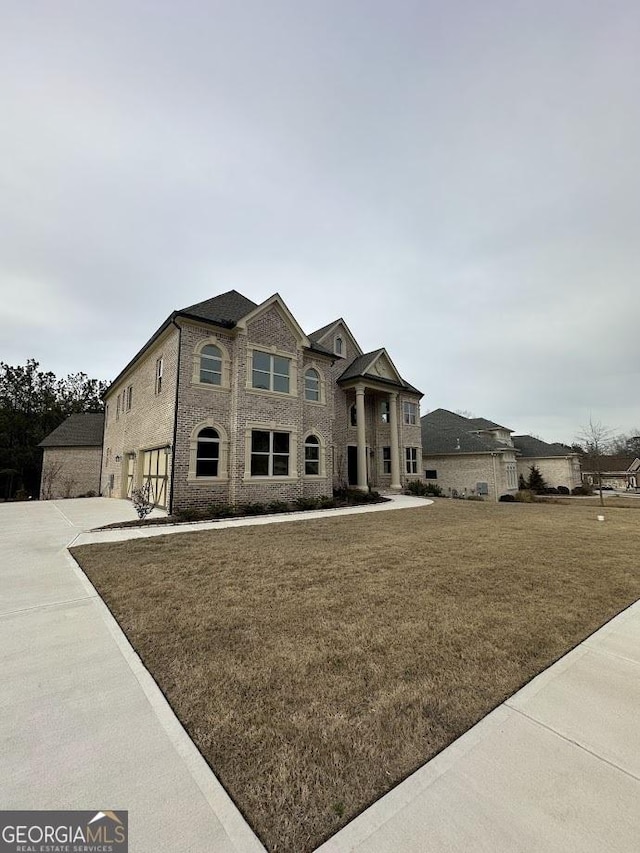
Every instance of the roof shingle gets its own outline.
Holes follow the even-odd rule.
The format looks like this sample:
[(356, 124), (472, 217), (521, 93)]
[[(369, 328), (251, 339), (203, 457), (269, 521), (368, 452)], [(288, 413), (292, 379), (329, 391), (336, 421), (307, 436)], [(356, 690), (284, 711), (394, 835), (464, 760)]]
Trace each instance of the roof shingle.
[(103, 441), (104, 421), (104, 413), (79, 413), (71, 415), (61, 424), (40, 442), (39, 447), (101, 446)]

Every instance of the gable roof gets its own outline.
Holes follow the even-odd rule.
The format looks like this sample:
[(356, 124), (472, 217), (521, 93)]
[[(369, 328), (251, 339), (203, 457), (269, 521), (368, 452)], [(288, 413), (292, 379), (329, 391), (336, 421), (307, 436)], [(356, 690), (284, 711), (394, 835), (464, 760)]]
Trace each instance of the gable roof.
[[(356, 350), (361, 355), (362, 351), (358, 343), (346, 322), (342, 317), (340, 317), (308, 335), (308, 337), (312, 345), (317, 344), (325, 338), (333, 329), (339, 325), (342, 325), (346, 333), (349, 337)], [(333, 346), (328, 350), (333, 354)]]
[[(356, 356), (347, 366), (341, 375), (336, 379), (339, 383), (355, 379), (360, 377), (396, 387), (399, 385), (403, 389), (422, 396), (421, 392), (405, 380), (400, 376), (384, 348), (381, 348), (371, 352)], [(386, 357), (391, 367), (397, 376), (397, 380), (390, 379), (368, 371), (383, 354)]]
[(520, 453), (521, 457), (564, 457), (577, 455), (568, 447), (559, 443), (548, 443), (541, 440), (530, 435), (513, 435), (512, 438), (513, 443)]
[(234, 289), (217, 296), (181, 309), (177, 313), (199, 318), (225, 326), (232, 327), (240, 320), (257, 308), (258, 304), (247, 298)]
[[(624, 473), (630, 470), (637, 460), (636, 456), (632, 454), (614, 454), (610, 455), (604, 455), (600, 457), (598, 466), (601, 472), (613, 473), (616, 472)], [(591, 465), (592, 459), (590, 459), (589, 454), (581, 455), (583, 471), (589, 472), (595, 469), (595, 465)]]
[(101, 446), (103, 442), (104, 420), (104, 413), (77, 413), (70, 416), (39, 443), (38, 447)]

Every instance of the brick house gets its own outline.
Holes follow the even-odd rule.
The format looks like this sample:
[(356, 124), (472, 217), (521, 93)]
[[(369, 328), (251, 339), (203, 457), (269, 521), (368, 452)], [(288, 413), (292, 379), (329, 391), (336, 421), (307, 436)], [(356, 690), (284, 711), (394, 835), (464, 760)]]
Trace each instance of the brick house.
[(104, 426), (104, 415), (100, 413), (80, 413), (71, 415), (37, 445), (43, 449), (43, 463), (39, 498), (42, 500), (75, 497), (89, 493), (98, 494), (100, 487), (100, 469), (102, 453), (102, 441)]
[(259, 305), (233, 290), (172, 313), (106, 390), (101, 489), (103, 495), (126, 498), (139, 485), (149, 482), (155, 503), (172, 511), (215, 504), (286, 501), (302, 497), (331, 496), (334, 487), (401, 489), (408, 480), (421, 477), (421, 450), (419, 404), (422, 394), (400, 376), (384, 348), (364, 354), (343, 319), (338, 319), (307, 336), (277, 293)]
[(563, 445), (547, 443), (528, 435), (514, 436), (511, 429), (484, 418), (468, 418), (444, 409), (438, 409), (421, 417), (423, 464), (425, 479), (440, 486), (446, 494), (477, 494), (497, 500), (504, 494), (516, 494), (520, 474), (528, 478), (532, 464), (538, 467), (549, 486), (563, 485), (572, 488), (581, 483), (579, 456)]

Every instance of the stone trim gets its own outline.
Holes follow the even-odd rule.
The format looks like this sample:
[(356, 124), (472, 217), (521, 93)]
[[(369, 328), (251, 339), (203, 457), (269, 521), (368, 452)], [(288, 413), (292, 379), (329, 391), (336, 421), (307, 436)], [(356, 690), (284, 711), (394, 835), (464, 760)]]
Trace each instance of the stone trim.
[[(189, 440), (189, 466), (187, 480), (190, 485), (197, 485), (209, 486), (216, 483), (228, 481), (228, 467), (229, 441), (226, 429), (211, 417), (197, 424), (192, 431)], [(203, 428), (212, 428), (217, 431), (220, 439), (219, 446), (218, 477), (196, 477), (198, 435)]]
[[(216, 391), (228, 391), (231, 387), (231, 361), (227, 347), (217, 335), (212, 335), (199, 341), (193, 351), (193, 355), (191, 384), (204, 389)], [(208, 345), (216, 346), (221, 351), (222, 361), (222, 371), (221, 382), (220, 386), (200, 381), (200, 375), (201, 355), (203, 348)]]

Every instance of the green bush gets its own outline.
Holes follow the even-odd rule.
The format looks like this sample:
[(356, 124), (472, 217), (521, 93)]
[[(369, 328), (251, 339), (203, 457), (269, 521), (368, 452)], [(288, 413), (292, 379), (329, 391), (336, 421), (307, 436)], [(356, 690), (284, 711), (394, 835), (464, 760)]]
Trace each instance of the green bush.
[(265, 514), (269, 511), (265, 504), (258, 502), (249, 502), (239, 505), (236, 509), (236, 515), (241, 516), (253, 516)]
[(316, 510), (319, 506), (319, 499), (314, 497), (299, 497), (295, 502), (295, 507), (299, 510), (303, 511), (310, 510)]
[(515, 496), (511, 494), (507, 493), (508, 494), (504, 494), (499, 497), (499, 502), (515, 502), (516, 500)]
[(267, 509), (269, 513), (282, 513), (291, 512), (292, 506), (286, 502), (277, 500), (271, 502), (267, 505)]
[(181, 521), (186, 521), (186, 522), (202, 520), (205, 516), (205, 513), (201, 510), (193, 508), (185, 508), (175, 512), (175, 516)]
[(428, 483), (418, 480), (408, 482), (405, 490), (405, 494), (422, 497), (429, 496), (441, 497), (443, 494), (441, 487), (435, 483)]
[(471, 494), (467, 496), (467, 500), (472, 501), (483, 501), (484, 499), (481, 495)]

